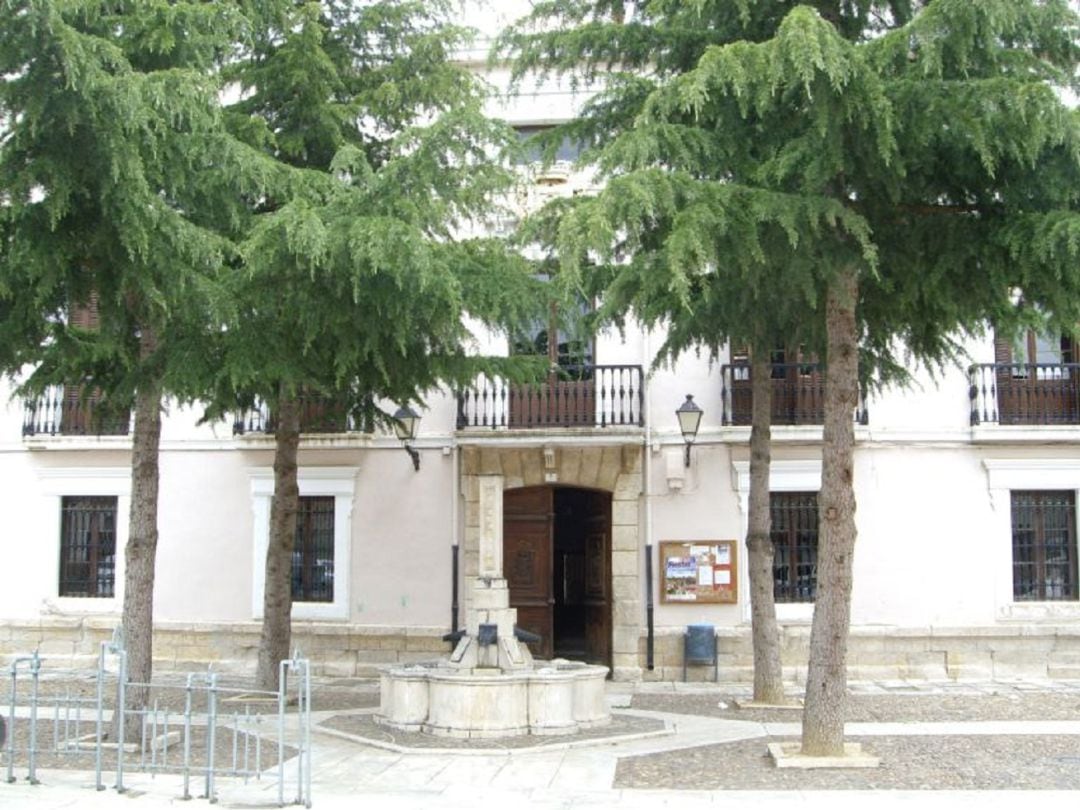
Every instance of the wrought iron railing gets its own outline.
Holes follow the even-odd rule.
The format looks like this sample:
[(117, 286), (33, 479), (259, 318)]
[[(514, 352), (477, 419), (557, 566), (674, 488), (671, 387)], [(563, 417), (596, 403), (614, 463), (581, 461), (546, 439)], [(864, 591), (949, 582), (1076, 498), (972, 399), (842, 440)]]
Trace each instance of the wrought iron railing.
[(81, 386), (49, 386), (39, 398), (24, 401), (23, 437), (41, 436), (124, 436), (129, 434), (131, 425), (131, 414), (129, 409), (118, 409), (99, 396), (84, 393)]
[(458, 393), (457, 429), (479, 428), (506, 429), (643, 426), (644, 395), (642, 366), (636, 365), (589, 365), (559, 367), (545, 381), (533, 383), (513, 383), (504, 379), (482, 376), (469, 388)]
[[(323, 398), (313, 397), (300, 399), (300, 433), (323, 434), (352, 432), (359, 429), (343, 404)], [(253, 408), (234, 414), (233, 435), (240, 435), (252, 433), (273, 433), (277, 427), (274, 414), (267, 403), (258, 400)]]
[[(777, 425), (822, 425), (824, 421), (824, 394), (825, 382), (824, 365), (819, 363), (772, 364), (772, 424)], [(751, 365), (747, 362), (721, 365), (723, 411), (722, 420), (725, 425), (746, 426), (752, 423)], [(854, 415), (855, 422), (862, 425), (868, 424), (868, 410), (864, 391), (860, 391), (858, 403)]]
[(1014, 425), (1080, 425), (1080, 364), (1053, 364), (995, 363), (972, 365), (969, 370), (970, 421), (972, 425), (987, 424)]

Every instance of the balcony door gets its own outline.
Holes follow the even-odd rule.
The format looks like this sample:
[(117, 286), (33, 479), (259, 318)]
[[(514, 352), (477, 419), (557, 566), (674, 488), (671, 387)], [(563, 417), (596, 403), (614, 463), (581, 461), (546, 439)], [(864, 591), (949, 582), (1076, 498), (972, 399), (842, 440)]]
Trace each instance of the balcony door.
[(1078, 381), (1076, 347), (1071, 338), (1054, 335), (1044, 335), (1030, 331), (1014, 344), (999, 336), (995, 342), (995, 359), (998, 366), (997, 381), (999, 401), (1000, 424), (1077, 424), (1080, 420), (1080, 379)]
[(544, 382), (512, 385), (509, 390), (508, 423), (509, 428), (590, 427), (596, 425), (596, 396), (594, 374), (593, 346), (591, 340), (584, 336), (583, 320), (590, 307), (583, 300), (578, 309), (568, 314), (554, 304), (550, 306), (547, 319), (536, 322), (512, 338), (511, 354), (547, 357), (549, 372)]
[[(770, 352), (772, 388), (771, 416), (773, 425), (809, 425), (822, 424), (824, 416), (824, 381), (821, 364), (797, 348), (782, 347)], [(731, 355), (732, 373), (732, 423), (736, 425), (749, 425), (752, 421), (752, 390), (749, 352), (744, 348), (733, 350)]]

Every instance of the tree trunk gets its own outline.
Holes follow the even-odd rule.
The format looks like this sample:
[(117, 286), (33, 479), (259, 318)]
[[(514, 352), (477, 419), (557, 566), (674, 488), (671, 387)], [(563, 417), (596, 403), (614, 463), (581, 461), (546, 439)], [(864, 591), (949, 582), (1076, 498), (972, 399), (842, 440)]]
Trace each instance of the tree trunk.
[(280, 661), (290, 657), (291, 617), (291, 573), (299, 495), (297, 475), (297, 460), (300, 430), (300, 404), (295, 396), (283, 394), (274, 413), (277, 421), (275, 432), (274, 487), (266, 562), (262, 629), (258, 657), (257, 688), (272, 691), (278, 690)]
[(754, 701), (779, 705), (785, 701), (784, 694), (778, 628), (775, 609), (773, 564), (774, 552), (771, 537), (770, 493), (769, 489), (772, 391), (771, 366), (767, 352), (751, 350), (752, 424), (750, 439), (750, 481), (747, 543), (750, 586), (753, 655), (754, 663)]
[[(158, 536), (159, 449), (161, 429), (161, 388), (157, 380), (140, 386), (135, 399), (131, 470), (131, 496), (129, 518), (129, 536), (125, 551), (125, 578), (122, 618), (123, 639), (127, 657), (128, 684), (125, 696), (125, 706), (130, 710), (139, 710), (148, 706), (152, 664), (153, 598), (155, 574), (155, 561)], [(144, 360), (157, 349), (157, 336), (151, 327), (142, 326), (140, 333), (140, 355)], [(137, 717), (129, 715), (125, 729), (126, 738), (137, 733), (140, 725)]]
[(826, 299), (827, 357), (824, 410), (822, 485), (819, 497), (819, 539), (816, 600), (811, 633), (809, 662), (802, 735), (802, 753), (811, 756), (841, 756), (844, 752), (844, 716), (846, 700), (846, 652), (850, 621), (853, 555), (856, 538), (853, 477), (854, 413), (858, 396), (858, 353), (855, 311), (858, 290), (857, 269), (850, 267), (841, 269), (828, 288)]

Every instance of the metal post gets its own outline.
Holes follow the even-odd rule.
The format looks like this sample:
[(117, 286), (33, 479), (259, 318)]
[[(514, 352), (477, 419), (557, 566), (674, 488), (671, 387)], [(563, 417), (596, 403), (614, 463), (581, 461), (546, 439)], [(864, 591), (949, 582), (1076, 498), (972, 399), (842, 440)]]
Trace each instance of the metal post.
[(115, 790), (119, 793), (125, 792), (123, 780), (125, 745), (126, 707), (126, 682), (127, 678), (126, 661), (126, 651), (115, 642), (111, 646), (113, 651), (118, 657), (118, 678), (116, 712), (119, 721), (114, 723), (117, 729), (117, 765)]
[(304, 743), (304, 747), (301, 756), (306, 759), (305, 776), (305, 784), (304, 803), (306, 808), (311, 808), (311, 780), (312, 776), (311, 755), (311, 691), (310, 660), (302, 659), (297, 662), (303, 666), (303, 687), (304, 693), (303, 710), (299, 715)]
[(8, 742), (8, 757), (6, 779), (7, 783), (15, 783), (14, 770), (14, 747), (15, 725), (15, 709), (17, 693), (17, 667), (18, 659), (11, 664), (11, 683), (10, 700), (9, 721), (7, 730), (9, 739)]
[(279, 806), (284, 806), (284, 770), (285, 730), (285, 715), (287, 684), (287, 661), (282, 661), (279, 665), (278, 714), (278, 798)]
[(183, 792), (182, 797), (185, 801), (190, 799), (190, 766), (191, 744), (191, 720), (192, 710), (193, 674), (188, 674), (186, 681), (186, 689), (184, 715), (183, 776)]
[(11, 686), (9, 716), (8, 762), (6, 778), (7, 783), (14, 783), (15, 725), (15, 713), (17, 694), (17, 675), (19, 664), (28, 663), (32, 679), (31, 684), (30, 729), (28, 781), (32, 784), (38, 784), (36, 777), (37, 718), (38, 689), (41, 660), (36, 650), (32, 655), (15, 658), (11, 664)]
[(30, 661), (31, 683), (30, 732), (29, 769), (28, 774), (28, 781), (34, 785), (38, 784), (36, 776), (37, 730), (37, 711), (40, 665), (40, 660), (37, 650), (32, 655)]
[(104, 695), (105, 658), (108, 642), (102, 642), (99, 654), (96, 693), (95, 770), (95, 786), (98, 791), (103, 791), (105, 787), (102, 780), (102, 759)]
[(217, 674), (210, 672), (207, 677), (208, 684), (207, 757), (206, 792), (204, 797), (211, 803), (216, 803), (216, 798), (214, 787), (214, 777), (216, 733), (216, 722)]

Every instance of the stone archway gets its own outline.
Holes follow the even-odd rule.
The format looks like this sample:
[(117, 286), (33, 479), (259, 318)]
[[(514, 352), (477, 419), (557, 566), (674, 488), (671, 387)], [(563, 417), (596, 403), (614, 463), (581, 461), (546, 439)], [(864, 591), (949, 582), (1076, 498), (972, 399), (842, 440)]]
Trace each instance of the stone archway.
[[(642, 491), (642, 448), (639, 444), (622, 446), (473, 447), (462, 447), (462, 490), (465, 501), (465, 530), (463, 540), (463, 573), (466, 579), (482, 575), (489, 565), (480, 559), (481, 535), (487, 537), (485, 548), (502, 548), (502, 493), (506, 489), (557, 484), (612, 492), (611, 582), (612, 590), (612, 675), (615, 680), (641, 680), (639, 644), (642, 624), (642, 601), (640, 527), (640, 498)], [(471, 596), (466, 588), (466, 611)]]

